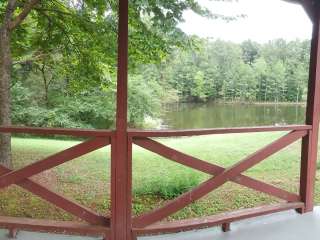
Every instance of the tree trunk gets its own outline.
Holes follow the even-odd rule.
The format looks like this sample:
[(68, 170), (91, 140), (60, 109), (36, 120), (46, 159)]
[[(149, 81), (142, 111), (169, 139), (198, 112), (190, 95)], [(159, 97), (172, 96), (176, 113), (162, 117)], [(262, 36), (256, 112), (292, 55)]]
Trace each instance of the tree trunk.
[(42, 74), (43, 81), (44, 87), (44, 100), (47, 108), (49, 108), (49, 99), (48, 95), (49, 87), (50, 82), (47, 79), (45, 71), (45, 63), (43, 63), (41, 68), (40, 70)]
[[(5, 23), (1, 29), (0, 27), (0, 125), (7, 126), (11, 125), (11, 103), (10, 94), (11, 72), (11, 62), (10, 39), (10, 32)], [(0, 163), (8, 167), (12, 167), (11, 156), (11, 134), (0, 134)]]
[[(12, 64), (10, 44), (11, 31), (19, 25), (28, 15), (34, 6), (38, 4), (40, 0), (31, 0), (26, 2), (19, 15), (12, 19), (13, 14), (17, 6), (17, 0), (8, 0), (6, 9), (3, 20), (3, 24), (0, 27), (0, 125), (5, 126), (11, 126), (11, 98), (10, 94), (11, 78), (11, 72)], [(0, 134), (0, 163), (8, 167), (12, 168), (11, 153), (11, 134)]]
[(297, 89), (296, 100), (297, 105), (299, 102), (300, 90), (299, 86)]

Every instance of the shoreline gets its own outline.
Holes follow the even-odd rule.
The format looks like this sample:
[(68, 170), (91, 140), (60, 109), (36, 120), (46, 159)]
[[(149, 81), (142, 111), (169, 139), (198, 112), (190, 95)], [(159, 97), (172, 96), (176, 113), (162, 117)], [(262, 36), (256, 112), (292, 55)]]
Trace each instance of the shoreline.
[(282, 105), (299, 106), (306, 106), (306, 103), (304, 102), (298, 102), (300, 103), (292, 102), (217, 102), (215, 103), (220, 104), (233, 105), (231, 104), (238, 105)]
[(217, 101), (199, 102), (190, 102), (184, 101), (186, 102), (174, 102), (165, 104), (165, 105), (169, 105), (188, 104), (195, 104), (204, 105), (208, 104), (227, 105), (259, 105), (263, 106), (263, 105), (267, 106), (274, 105), (280, 105), (285, 106), (283, 105), (292, 106), (306, 106), (306, 102), (298, 102), (300, 103), (294, 102), (237, 102), (227, 101), (225, 102), (221, 101)]

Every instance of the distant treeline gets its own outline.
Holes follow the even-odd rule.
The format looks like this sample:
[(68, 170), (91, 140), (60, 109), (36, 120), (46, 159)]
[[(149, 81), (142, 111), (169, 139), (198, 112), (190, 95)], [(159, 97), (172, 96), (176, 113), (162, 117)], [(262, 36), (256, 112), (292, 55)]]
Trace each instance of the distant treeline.
[[(194, 39), (188, 48), (174, 48), (169, 56), (164, 56), (161, 62), (150, 64), (143, 64), (130, 68), (129, 79), (128, 120), (131, 127), (140, 127), (146, 124), (146, 119), (152, 120), (159, 117), (164, 103), (181, 101), (200, 102), (212, 101), (265, 102), (302, 102), (305, 97), (308, 75), (310, 41), (293, 41), (277, 40), (264, 44), (248, 41), (238, 44), (222, 41)], [(91, 78), (96, 79), (94, 73), (84, 68), (74, 69), (66, 66), (62, 60), (61, 55), (55, 53), (53, 60), (28, 62), (14, 65), (13, 78), (13, 84), (11, 88), (12, 100), (12, 120), (14, 124), (33, 126), (64, 127), (105, 128), (114, 126), (115, 110), (116, 75), (105, 66), (100, 77), (95, 84), (81, 84), (81, 82), (88, 82)], [(76, 79), (84, 78), (89, 80), (81, 81), (71, 81), (72, 77)], [(76, 75), (70, 77), (70, 71)]]
[(298, 40), (288, 42), (282, 39), (277, 39), (264, 44), (259, 44), (249, 40), (239, 44), (218, 40), (214, 41), (210, 40), (199, 40), (193, 49), (182, 50), (180, 49), (174, 52), (160, 64), (144, 66), (140, 69), (140, 73), (146, 81), (157, 81), (163, 88), (166, 93), (176, 93), (181, 101), (207, 101), (212, 100), (221, 101), (260, 102), (300, 102), (304, 100), (306, 92), (308, 75), (310, 43), (308, 40), (302, 41)]

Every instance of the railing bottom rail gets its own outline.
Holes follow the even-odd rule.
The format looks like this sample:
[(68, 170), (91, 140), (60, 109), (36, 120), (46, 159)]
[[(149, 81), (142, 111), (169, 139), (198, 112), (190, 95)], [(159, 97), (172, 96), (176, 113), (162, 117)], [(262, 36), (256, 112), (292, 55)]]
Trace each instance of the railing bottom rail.
[(71, 221), (59, 221), (49, 220), (35, 219), (15, 217), (8, 217), (0, 216), (0, 228), (9, 229), (10, 231), (17, 230), (21, 230), (41, 232), (46, 232), (66, 234), (71, 234), (93, 236), (102, 236), (105, 238), (109, 237), (110, 229), (106, 227), (84, 223)]
[(157, 223), (149, 226), (145, 228), (134, 228), (133, 232), (135, 236), (152, 235), (162, 234), (167, 233), (174, 233), (191, 230), (207, 228), (221, 225), (241, 220), (269, 214), (288, 210), (295, 209), (300, 209), (304, 207), (304, 202), (293, 202), (291, 203), (281, 203), (261, 206), (253, 208), (237, 210), (236, 211), (228, 212), (206, 217), (175, 221), (164, 223)]

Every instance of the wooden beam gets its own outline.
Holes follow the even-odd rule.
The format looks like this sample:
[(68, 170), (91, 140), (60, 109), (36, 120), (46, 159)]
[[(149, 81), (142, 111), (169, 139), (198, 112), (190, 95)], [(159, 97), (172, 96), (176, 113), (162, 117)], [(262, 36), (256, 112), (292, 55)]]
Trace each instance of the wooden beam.
[(103, 138), (95, 138), (84, 142), (65, 150), (48, 157), (40, 161), (38, 161), (20, 169), (12, 171), (8, 173), (1, 176), (0, 179), (0, 189), (19, 182), (34, 175), (42, 172), (49, 169), (81, 156), (88, 153), (101, 148), (111, 143), (110, 142), (109, 138)]
[(300, 202), (295, 202), (291, 203), (282, 203), (257, 207), (249, 209), (243, 209), (231, 212), (223, 213), (211, 216), (184, 220), (180, 220), (162, 223), (153, 224), (145, 228), (134, 228), (133, 231), (135, 235), (147, 235), (169, 233), (174, 233), (178, 232), (211, 227), (224, 224), (226, 223), (230, 223), (244, 219), (250, 218), (273, 213), (293, 209), (299, 208), (303, 208), (304, 203)]
[[(219, 175), (226, 169), (214, 164), (203, 161), (199, 159), (180, 152), (176, 150), (166, 146), (160, 143), (150, 139), (143, 139), (139, 138), (134, 140), (134, 143), (141, 147), (175, 162), (202, 172), (207, 174), (214, 175)], [(283, 190), (271, 185), (255, 179), (249, 177), (242, 174), (229, 180), (234, 182), (257, 191), (265, 193), (270, 195), (287, 201), (292, 202), (300, 201), (300, 196), (296, 194)]]
[(291, 3), (302, 5), (302, 6), (306, 12), (312, 22), (316, 21), (315, 20), (316, 14), (316, 8), (320, 6), (317, 5), (317, 0), (281, 0), (284, 1)]
[(222, 226), (222, 230), (223, 232), (227, 232), (231, 231), (231, 223), (223, 223)]
[(222, 134), (245, 133), (268, 132), (284, 131), (303, 130), (308, 130), (312, 128), (310, 125), (289, 125), (285, 126), (267, 126), (251, 127), (229, 128), (221, 128), (199, 129), (173, 130), (133, 130), (135, 129), (128, 130), (128, 135), (132, 137), (168, 137), (191, 136), (209, 135), (218, 134)]
[(316, 169), (318, 141), (319, 122), (320, 106), (320, 14), (318, 9), (317, 13), (314, 20), (313, 31), (311, 44), (310, 65), (309, 79), (308, 90), (307, 105), (306, 116), (306, 124), (311, 125), (312, 129), (307, 136), (304, 137), (302, 142), (301, 161), (301, 169), (300, 190), (300, 194), (303, 202), (305, 202), (305, 211), (308, 212), (313, 210), (314, 202), (314, 189)]
[(109, 130), (84, 129), (77, 129), (55, 128), (45, 128), (35, 127), (13, 126), (0, 126), (0, 132), (3, 133), (29, 134), (40, 135), (63, 135), (67, 136), (86, 137), (109, 137), (113, 136), (114, 132)]
[(117, 94), (116, 127), (116, 134), (112, 141), (112, 154), (111, 199), (112, 216), (111, 218), (112, 234), (111, 236), (112, 240), (129, 240), (132, 238), (131, 229), (131, 173), (131, 160), (128, 156), (130, 153), (130, 146), (128, 146), (127, 133), (127, 113), (128, 83), (128, 15), (129, 7), (128, 0), (120, 0), (119, 3), (118, 39), (118, 57), (117, 80)]
[(319, 5), (315, 3), (317, 2), (314, 0), (302, 0), (298, 1), (300, 2), (310, 19), (314, 24), (316, 20), (317, 13), (319, 10)]
[(17, 236), (18, 230), (14, 228), (10, 228), (12, 229), (9, 229), (8, 237), (11, 239), (15, 239)]
[(6, 217), (0, 216), (0, 228), (10, 229), (32, 231), (47, 232), (67, 234), (73, 234), (99, 236), (108, 237), (109, 235), (110, 229), (106, 227), (100, 226), (91, 225), (84, 223), (69, 221), (61, 221), (45, 220), (25, 218)]
[[(91, 224), (107, 226), (110, 225), (110, 219), (99, 215), (91, 210), (81, 205), (70, 200), (59, 194), (54, 192), (39, 184), (30, 179), (26, 179), (16, 184), (29, 192), (30, 192), (49, 202), (71, 214)], [(0, 175), (6, 174), (11, 172), (11, 170), (1, 165), (0, 166)]]
[(134, 227), (142, 228), (157, 222), (163, 219), (180, 210), (196, 200), (198, 200), (206, 195), (210, 192), (218, 188), (231, 179), (234, 178), (263, 160), (306, 135), (306, 131), (293, 131), (254, 153), (245, 158), (241, 161), (232, 166), (224, 171), (220, 174), (204, 182), (197, 187), (190, 191), (185, 193), (173, 200), (169, 202), (162, 207), (154, 210), (150, 212), (134, 218), (133, 223)]

